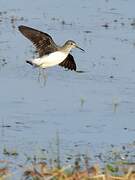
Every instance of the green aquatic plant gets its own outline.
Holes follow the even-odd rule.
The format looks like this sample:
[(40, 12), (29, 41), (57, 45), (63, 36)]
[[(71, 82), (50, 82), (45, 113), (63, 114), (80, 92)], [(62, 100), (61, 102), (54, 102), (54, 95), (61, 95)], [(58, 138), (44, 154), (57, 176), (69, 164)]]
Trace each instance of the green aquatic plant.
[(3, 149), (3, 154), (9, 156), (18, 156), (19, 154), (16, 149), (12, 149), (10, 150), (5, 147)]
[(117, 112), (118, 107), (120, 104), (118, 97), (114, 97), (112, 101), (113, 111), (113, 112)]
[(84, 97), (81, 97), (80, 100), (80, 106), (82, 110), (84, 107), (84, 105), (86, 101)]
[(61, 165), (60, 158), (60, 141), (59, 132), (57, 132), (56, 135), (56, 160), (57, 168), (59, 169), (61, 167), (60, 163)]
[(107, 170), (108, 170), (113, 173), (114, 173), (118, 172), (119, 168), (118, 167), (111, 164), (107, 164), (106, 166)]

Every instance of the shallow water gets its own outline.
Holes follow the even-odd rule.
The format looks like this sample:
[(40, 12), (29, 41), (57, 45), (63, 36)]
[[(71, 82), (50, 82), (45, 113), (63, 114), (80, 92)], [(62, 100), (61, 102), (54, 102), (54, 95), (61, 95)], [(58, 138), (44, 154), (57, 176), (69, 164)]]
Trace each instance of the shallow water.
[[(130, 143), (134, 142), (135, 133), (134, 122), (135, 112), (135, 66), (135, 30), (134, 26), (135, 10), (134, 12), (135, 1), (131, 0), (81, 0), (67, 1), (57, 0), (21, 1), (15, 0), (9, 1), (1, 0), (0, 27), (0, 82), (1, 86), (0, 91), (0, 137), (1, 147), (5, 146), (16, 149), (20, 152), (33, 152), (40, 148), (49, 148), (50, 144), (55, 142), (56, 132), (59, 132), (61, 148), (61, 153), (69, 153), (76, 151), (74, 146), (79, 146), (78, 151), (84, 151), (89, 147), (91, 152), (101, 152), (103, 147), (110, 144), (116, 145)], [(44, 86), (38, 82), (38, 71), (25, 63), (25, 60), (33, 58), (34, 49), (29, 41), (21, 35), (17, 28), (21, 24), (33, 27), (51, 34), (57, 43), (62, 44), (68, 39), (74, 39), (87, 53), (83, 53), (75, 48), (72, 52), (79, 70), (85, 71), (85, 73), (77, 73), (65, 70), (59, 67), (55, 67), (47, 69), (47, 84)]]

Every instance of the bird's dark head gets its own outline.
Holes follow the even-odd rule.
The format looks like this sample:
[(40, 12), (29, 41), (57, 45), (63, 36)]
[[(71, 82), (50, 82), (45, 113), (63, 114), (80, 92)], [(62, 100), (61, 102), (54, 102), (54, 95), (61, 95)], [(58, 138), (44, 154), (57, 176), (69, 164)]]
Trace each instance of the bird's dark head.
[(75, 42), (72, 40), (68, 40), (65, 44), (65, 46), (71, 48), (69, 49), (76, 48), (77, 48), (83, 51), (85, 51), (77, 45), (76, 42)]

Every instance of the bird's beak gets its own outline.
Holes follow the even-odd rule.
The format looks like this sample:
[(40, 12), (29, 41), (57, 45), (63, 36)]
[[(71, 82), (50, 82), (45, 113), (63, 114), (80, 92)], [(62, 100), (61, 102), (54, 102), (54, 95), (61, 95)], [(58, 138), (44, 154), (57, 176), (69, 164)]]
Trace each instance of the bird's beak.
[(85, 52), (85, 50), (76, 45), (76, 49), (77, 48)]

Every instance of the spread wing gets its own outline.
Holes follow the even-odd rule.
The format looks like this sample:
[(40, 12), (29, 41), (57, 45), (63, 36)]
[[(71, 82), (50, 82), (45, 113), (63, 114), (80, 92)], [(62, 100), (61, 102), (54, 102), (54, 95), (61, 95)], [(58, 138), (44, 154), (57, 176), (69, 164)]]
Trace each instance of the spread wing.
[(61, 66), (70, 70), (75, 70), (76, 72), (76, 64), (72, 55), (70, 53), (65, 60), (59, 64)]
[(39, 57), (43, 57), (42, 56), (51, 52), (53, 52), (57, 50), (56, 44), (55, 43), (51, 37), (51, 36), (46, 33), (42, 32), (32, 28), (21, 25), (21, 26), (18, 27), (19, 31), (33, 43), (36, 47), (38, 54), (39, 52)]

